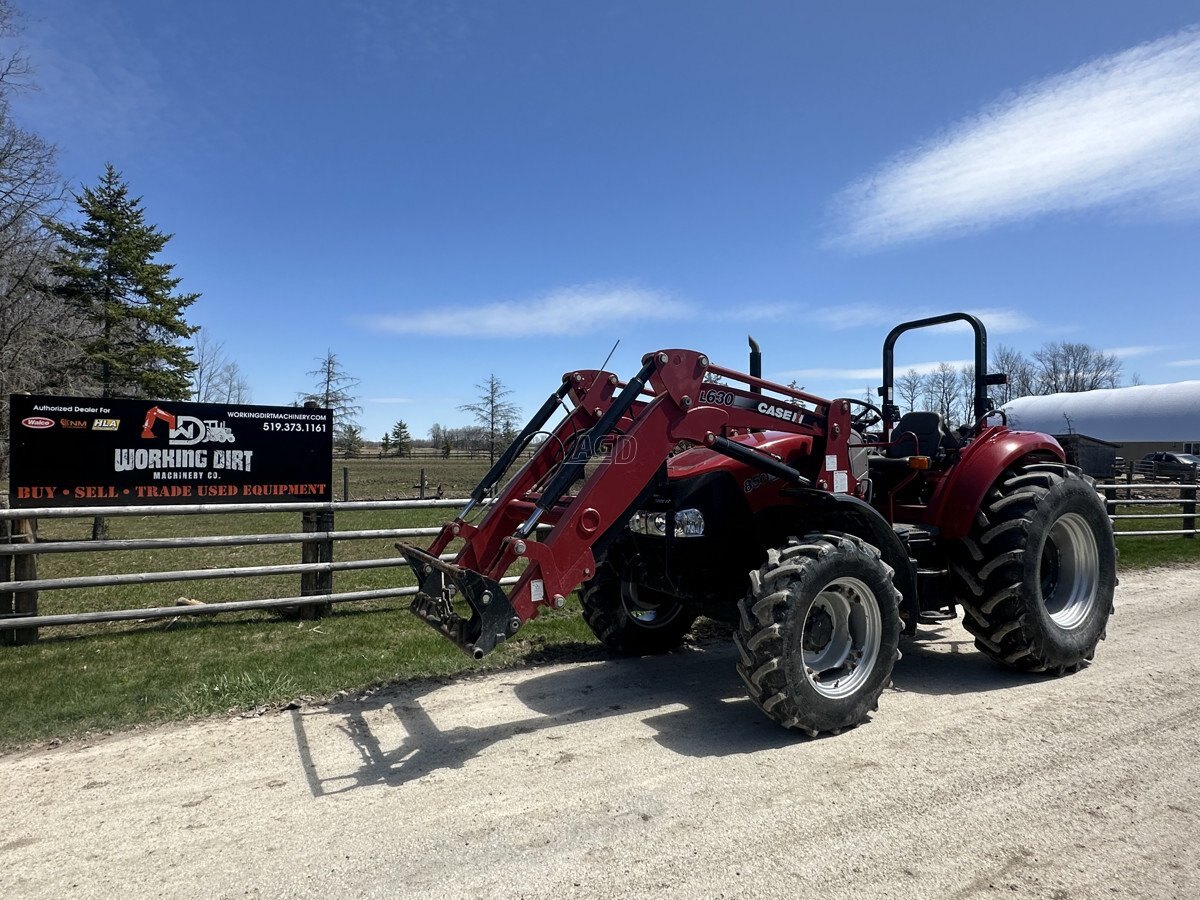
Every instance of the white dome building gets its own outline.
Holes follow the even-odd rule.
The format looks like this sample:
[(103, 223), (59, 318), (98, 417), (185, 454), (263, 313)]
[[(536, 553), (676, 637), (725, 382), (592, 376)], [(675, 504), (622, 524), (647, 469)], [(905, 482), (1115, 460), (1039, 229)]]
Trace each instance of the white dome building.
[(1128, 460), (1140, 459), (1144, 454), (1159, 450), (1181, 452), (1200, 453), (1200, 381), (1185, 381), (1171, 384), (1147, 385), (1018, 398), (1002, 406), (1011, 427), (1056, 435), (1070, 433), (1083, 435), (1119, 445), (1121, 454)]

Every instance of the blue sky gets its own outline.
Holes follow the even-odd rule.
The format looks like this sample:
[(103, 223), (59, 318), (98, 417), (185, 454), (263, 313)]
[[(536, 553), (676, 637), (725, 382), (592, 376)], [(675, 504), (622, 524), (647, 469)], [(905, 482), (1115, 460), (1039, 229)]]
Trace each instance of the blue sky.
[[(474, 384), (494, 371), (529, 413), (570, 367), (598, 367), (616, 339), (622, 341), (610, 367), (628, 375), (651, 348), (690, 346), (741, 369), (748, 331), (763, 344), (766, 375), (835, 397), (878, 383), (879, 345), (892, 323), (957, 308), (981, 313), (997, 342), (1030, 352), (1046, 340), (1084, 341), (1122, 355), (1125, 371), (1151, 383), (1200, 378), (1200, 233), (1200, 13), (1193, 2), (839, 4), (662, 2), (205, 2), (18, 0), (28, 15), (24, 45), (37, 68), (40, 90), (19, 100), (19, 120), (59, 145), (61, 171), (76, 185), (95, 182), (107, 161), (122, 171), (156, 224), (176, 235), (163, 256), (201, 297), (191, 314), (247, 373), (256, 403), (290, 403), (327, 347), (359, 378), (365, 435), (375, 440), (399, 417), (422, 435), (431, 423), (462, 424)], [(945, 332), (904, 338), (897, 354), (900, 367), (968, 359), (967, 337)]]

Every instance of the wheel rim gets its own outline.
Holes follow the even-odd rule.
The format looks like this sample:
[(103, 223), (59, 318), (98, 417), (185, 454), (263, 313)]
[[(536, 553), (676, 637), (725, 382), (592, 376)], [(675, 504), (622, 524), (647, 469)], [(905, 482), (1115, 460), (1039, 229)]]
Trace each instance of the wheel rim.
[(1068, 630), (1078, 627), (1086, 620), (1094, 607), (1098, 596), (1099, 553), (1095, 535), (1085, 519), (1077, 513), (1067, 513), (1057, 520), (1050, 530), (1041, 555), (1039, 574), (1044, 605), (1052, 620), (1060, 627)]
[(857, 578), (843, 577), (832, 581), (819, 592), (807, 613), (802, 634), (801, 653), (806, 678), (813, 689), (825, 697), (837, 699), (852, 695), (865, 684), (874, 668), (880, 649), (882, 633), (882, 618), (873, 591)]
[(621, 589), (622, 605), (629, 618), (641, 627), (649, 629), (665, 627), (676, 619), (682, 611), (682, 605), (675, 599), (664, 593), (640, 586), (632, 582), (623, 582)]

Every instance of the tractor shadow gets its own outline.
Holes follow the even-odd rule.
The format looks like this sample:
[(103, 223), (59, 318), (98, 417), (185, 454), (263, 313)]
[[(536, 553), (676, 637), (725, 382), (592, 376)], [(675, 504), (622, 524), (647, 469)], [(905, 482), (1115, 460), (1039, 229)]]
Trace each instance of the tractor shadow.
[[(802, 740), (796, 733), (785, 731), (766, 718), (746, 697), (743, 684), (733, 668), (737, 653), (729, 644), (686, 649), (659, 657), (615, 660), (595, 664), (557, 668), (537, 676), (509, 682), (503, 688), (529, 715), (512, 719), (512, 703), (497, 711), (484, 704), (477, 707), (481, 724), (444, 726), (427, 710), (422, 698), (442, 688), (442, 684), (402, 688), (359, 700), (291, 714), (297, 747), (313, 796), (323, 796), (372, 785), (400, 786), (438, 771), (458, 769), (490, 747), (519, 736), (544, 733), (552, 741), (565, 736), (554, 732), (570, 726), (623, 716), (635, 716), (651, 733), (650, 738), (671, 752), (694, 757), (726, 756), (788, 746)], [(328, 737), (317, 735), (334, 728), (354, 745), (360, 766), (354, 771), (328, 776), (319, 758)], [(380, 732), (396, 735), (388, 716), (394, 715), (403, 734), (399, 741), (380, 737)], [(505, 715), (506, 722), (488, 721), (489, 716)], [(487, 690), (495, 693), (495, 682), (489, 678)], [(466, 689), (471, 681), (459, 682), (455, 689)]]
[[(435, 773), (458, 769), (497, 744), (526, 735), (544, 735), (550, 742), (565, 739), (570, 726), (634, 715), (651, 739), (667, 750), (688, 757), (720, 757), (786, 747), (809, 740), (798, 733), (780, 728), (751, 704), (734, 666), (738, 655), (730, 643), (710, 643), (655, 657), (615, 660), (558, 667), (531, 678), (519, 670), (497, 690), (497, 675), (451, 682), (451, 690), (468, 690), (472, 682), (499, 699), (499, 707), (482, 702), (473, 707), (479, 724), (446, 724), (440, 712), (446, 702), (425, 699), (446, 687), (446, 682), (394, 688), (363, 699), (338, 702), (326, 707), (291, 712), (296, 744), (310, 790), (315, 798), (374, 785), (398, 787)], [(895, 666), (894, 691), (944, 695), (1007, 689), (1035, 683), (1042, 678), (1004, 670), (976, 651), (970, 642), (926, 633), (901, 641), (903, 659)], [(347, 766), (345, 740), (352, 745), (356, 762)], [(340, 737), (329, 749), (330, 732)], [(513, 715), (514, 705), (530, 715)]]
[(939, 696), (970, 694), (1012, 689), (1044, 682), (1047, 676), (1035, 673), (1027, 673), (1005, 668), (976, 649), (973, 640), (958, 627), (922, 626), (914, 637), (901, 637), (900, 646), (902, 659), (896, 664), (893, 675), (893, 690)]

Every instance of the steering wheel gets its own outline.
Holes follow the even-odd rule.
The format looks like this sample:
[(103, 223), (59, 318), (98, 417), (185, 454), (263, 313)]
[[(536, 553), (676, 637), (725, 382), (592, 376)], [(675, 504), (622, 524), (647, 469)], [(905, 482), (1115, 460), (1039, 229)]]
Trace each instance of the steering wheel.
[(848, 402), (864, 408), (851, 417), (851, 424), (854, 429), (861, 432), (883, 421), (883, 412), (876, 406), (866, 401), (849, 398)]

